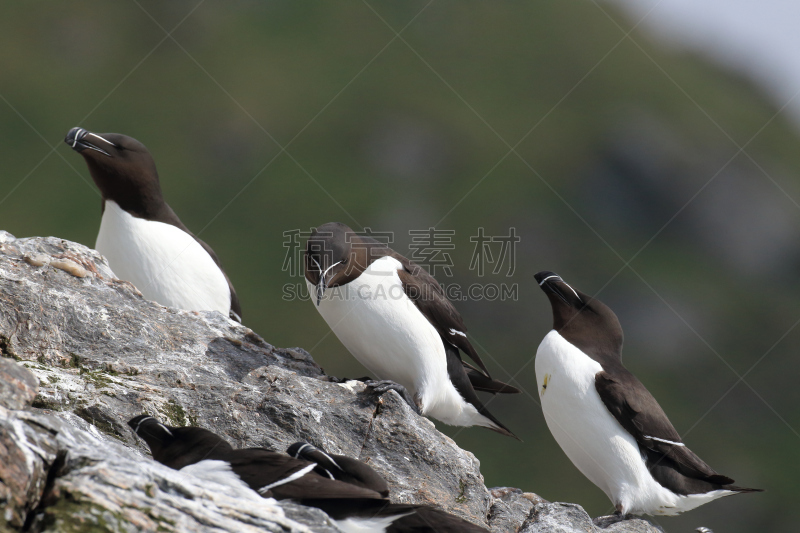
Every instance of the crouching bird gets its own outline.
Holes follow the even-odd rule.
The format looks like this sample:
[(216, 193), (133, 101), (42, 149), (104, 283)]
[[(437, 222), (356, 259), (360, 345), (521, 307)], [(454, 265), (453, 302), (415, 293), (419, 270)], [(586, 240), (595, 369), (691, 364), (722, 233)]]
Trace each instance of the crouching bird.
[[(514, 434), (487, 410), (476, 394), (476, 390), (494, 393), (519, 393), (518, 389), (490, 377), (488, 371), (468, 339), (462, 318), (435, 279), (421, 267), (373, 238), (356, 234), (352, 229), (342, 223), (326, 223), (313, 231), (307, 242), (305, 257), (305, 276), (312, 300), (321, 315), (342, 343), (379, 381), (368, 381), (367, 385), (379, 392), (395, 389), (416, 412), (455, 426), (482, 426), (515, 438)], [(478, 366), (480, 370), (461, 360), (460, 351), (468, 355)]]
[(545, 336), (538, 349), (535, 360), (535, 370), (543, 413), (551, 433), (574, 465), (592, 482), (605, 492), (615, 506), (620, 517), (630, 514), (675, 515), (725, 496), (761, 490), (734, 486), (734, 480), (715, 471), (687, 447), (656, 400), (639, 380), (621, 364), (623, 332), (616, 315), (602, 302), (574, 289), (555, 273), (544, 271), (535, 275), (535, 279), (550, 301), (554, 320), (553, 329)]
[(76, 127), (68, 132), (65, 142), (83, 156), (92, 177), (102, 196), (102, 217), (95, 247), (108, 261), (111, 268), (119, 278), (133, 283), (146, 298), (165, 306), (189, 310), (216, 310), (241, 323), (242, 310), (235, 291), (212, 248), (190, 232), (163, 198), (154, 160), (145, 146), (131, 137), (115, 133), (98, 134)]
[(173, 427), (164, 425), (152, 416), (140, 415), (127, 422), (135, 433), (147, 443), (155, 460), (187, 474), (230, 486), (236, 491), (251, 490), (262, 496), (279, 500), (290, 499), (300, 504), (321, 509), (333, 519), (339, 529), (346, 533), (367, 532), (387, 533), (438, 532), (487, 533), (487, 530), (448, 513), (423, 505), (394, 504), (384, 497), (390, 492), (385, 480), (364, 463), (344, 456), (330, 455), (305, 443), (297, 443), (288, 448), (294, 456), (261, 448), (235, 449), (226, 441), (209, 430), (197, 427)]

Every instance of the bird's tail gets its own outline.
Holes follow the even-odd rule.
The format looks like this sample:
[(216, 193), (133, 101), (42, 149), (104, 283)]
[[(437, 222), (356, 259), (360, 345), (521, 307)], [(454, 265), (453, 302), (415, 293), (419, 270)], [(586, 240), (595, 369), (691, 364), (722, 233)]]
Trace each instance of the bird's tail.
[(474, 390), (496, 394), (513, 394), (520, 393), (520, 390), (510, 385), (487, 376), (482, 372), (468, 363), (462, 360), (462, 364), (472, 386)]

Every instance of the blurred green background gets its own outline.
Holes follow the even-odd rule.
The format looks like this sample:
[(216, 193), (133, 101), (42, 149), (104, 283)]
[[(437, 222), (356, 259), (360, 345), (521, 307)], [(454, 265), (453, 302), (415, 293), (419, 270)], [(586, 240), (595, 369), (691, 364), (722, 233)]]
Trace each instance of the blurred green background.
[[(718, 532), (793, 531), (800, 518), (797, 458), (800, 422), (798, 376), (800, 265), (797, 128), (750, 82), (692, 56), (663, 50), (609, 4), (551, 0), (526, 3), (402, 2), (297, 3), (291, 2), (4, 2), (0, 8), (0, 227), (18, 236), (54, 235), (93, 246), (100, 220), (100, 199), (81, 158), (60, 141), (72, 126), (131, 135), (147, 145), (157, 162), (166, 198), (185, 224), (217, 251), (241, 298), (245, 323), (275, 345), (307, 348), (330, 375), (357, 377), (366, 373), (338, 342), (309, 301), (283, 299), (284, 285), (303, 282), (282, 269), (286, 255), (284, 232), (334, 221), (395, 233), (394, 248), (408, 254), (409, 229), (454, 229), (453, 276), (446, 283), (517, 283), (517, 301), (468, 300), (457, 303), (474, 342), (494, 376), (516, 382), (527, 393), (491, 399), (489, 409), (523, 439), (521, 443), (479, 428), (437, 426), (478, 457), (488, 486), (517, 486), (551, 500), (578, 502), (594, 516), (613, 511), (608, 499), (573, 467), (549, 433), (538, 405), (533, 360), (539, 342), (551, 326), (550, 307), (531, 276), (542, 269), (553, 270), (584, 292), (597, 295), (617, 312), (626, 334), (624, 363), (650, 388), (690, 447), (719, 471), (767, 493), (726, 498), (679, 517), (655, 520), (669, 533), (707, 526)], [(479, 276), (469, 266), (479, 226), (489, 235), (505, 235), (514, 227), (519, 236), (514, 273)]]

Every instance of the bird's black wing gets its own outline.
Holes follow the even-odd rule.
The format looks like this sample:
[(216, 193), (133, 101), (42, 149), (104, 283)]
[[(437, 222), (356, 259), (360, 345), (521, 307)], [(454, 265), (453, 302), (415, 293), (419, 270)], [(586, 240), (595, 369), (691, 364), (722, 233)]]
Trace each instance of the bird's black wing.
[(270, 451), (260, 448), (250, 448), (250, 449), (236, 450), (221, 459), (230, 463), (232, 470), (249, 486), (263, 496), (284, 499), (319, 498), (323, 499), (338, 498), (353, 498), (382, 499), (381, 495), (375, 491), (328, 478), (319, 474), (312, 469), (317, 465), (304, 460), (296, 459), (284, 454)]
[(436, 533), (488, 533), (487, 529), (467, 521), (461, 518), (441, 510), (430, 507), (425, 506), (418, 508), (416, 512), (402, 517), (391, 524), (386, 530), (387, 533), (425, 532)]
[(397, 254), (392, 256), (403, 262), (404, 269), (398, 271), (404, 291), (426, 318), (436, 329), (445, 343), (449, 343), (455, 346), (468, 355), (488, 377), (489, 372), (466, 336), (466, 329), (461, 316), (446, 296), (442, 288), (435, 279), (421, 267)]
[[(617, 420), (636, 440), (640, 448), (646, 452), (648, 467), (659, 482), (678, 493), (686, 493), (686, 485), (692, 485), (691, 481), (678, 479), (667, 470), (671, 468), (683, 477), (715, 485), (727, 485), (733, 483), (733, 479), (717, 473), (686, 446), (658, 403), (641, 382), (632, 374), (621, 366), (613, 370), (613, 375), (604, 371), (597, 374), (595, 378), (596, 389), (606, 407)], [(669, 486), (677, 482), (679, 486)]]
[(302, 499), (299, 504), (320, 508), (334, 520), (341, 520), (350, 519), (357, 523), (359, 519), (389, 518), (396, 517), (385, 529), (386, 533), (488, 533), (488, 530), (443, 511), (428, 506), (408, 504), (395, 504), (388, 501), (364, 500), (318, 500)]

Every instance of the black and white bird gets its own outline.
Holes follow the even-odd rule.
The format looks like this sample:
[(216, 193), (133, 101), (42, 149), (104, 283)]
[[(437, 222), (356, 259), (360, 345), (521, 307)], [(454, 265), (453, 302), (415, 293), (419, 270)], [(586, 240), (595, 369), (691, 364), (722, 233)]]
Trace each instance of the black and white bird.
[(638, 379), (622, 365), (621, 358), (623, 332), (616, 315), (602, 302), (574, 289), (554, 273), (545, 271), (535, 275), (536, 280), (551, 302), (554, 321), (553, 329), (543, 338), (536, 355), (535, 369), (542, 408), (549, 429), (560, 446), (576, 467), (591, 481), (606, 493), (615, 506), (618, 515), (636, 514), (675, 515), (728, 495), (760, 490), (733, 486), (734, 480), (716, 472), (687, 447), (655, 399)]
[[(308, 239), (305, 257), (305, 276), (312, 299), (321, 315), (345, 347), (383, 383), (368, 383), (380, 393), (391, 388), (398, 391), (416, 411), (455, 426), (483, 426), (509, 436), (515, 436), (488, 411), (478, 398), (476, 390), (498, 393), (518, 393), (517, 389), (490, 377), (488, 371), (468, 339), (462, 318), (434, 278), (422, 268), (375, 239), (358, 235), (345, 224), (327, 223), (317, 228)], [(480, 371), (462, 361), (459, 350), (464, 352), (479, 366)]]
[[(148, 445), (155, 460), (186, 474), (232, 487), (238, 496), (243, 488), (251, 493), (280, 500), (289, 498), (303, 505), (320, 508), (334, 520), (338, 528), (347, 533), (378, 533), (447, 532), (486, 533), (485, 529), (443, 511), (420, 505), (393, 504), (383, 496), (390, 491), (385, 481), (365, 463), (344, 456), (330, 455), (305, 443), (297, 443), (290, 447), (296, 457), (262, 448), (234, 449), (222, 438), (210, 431), (197, 427), (173, 427), (164, 425), (152, 416), (140, 414), (127, 423)], [(320, 462), (305, 460), (306, 457), (317, 458)]]
[(291, 445), (287, 450), (287, 454), (294, 458), (316, 463), (315, 471), (330, 478), (345, 482), (372, 490), (388, 498), (390, 490), (387, 483), (378, 473), (361, 461), (342, 455), (329, 454), (321, 449), (304, 442), (298, 442)]
[(88, 166), (91, 175), (102, 196), (102, 218), (95, 248), (108, 259), (108, 263), (117, 276), (134, 284), (146, 298), (167, 306), (190, 310), (215, 310), (241, 322), (241, 309), (237, 295), (213, 250), (189, 231), (166, 202), (163, 197), (154, 160), (145, 146), (133, 138), (119, 134), (98, 134), (76, 127), (68, 132), (64, 142), (82, 155)]

